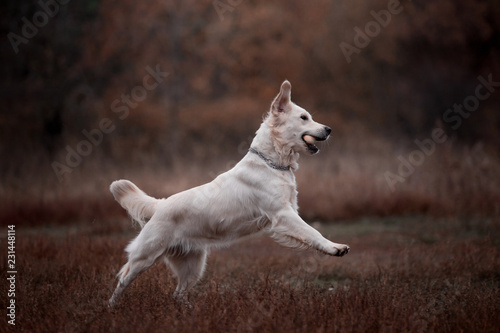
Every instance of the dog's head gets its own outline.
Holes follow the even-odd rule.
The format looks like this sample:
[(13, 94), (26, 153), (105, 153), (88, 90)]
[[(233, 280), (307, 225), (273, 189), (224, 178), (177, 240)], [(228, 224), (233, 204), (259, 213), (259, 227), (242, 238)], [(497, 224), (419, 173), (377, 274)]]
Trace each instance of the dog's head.
[(323, 141), (328, 139), (331, 132), (331, 128), (322, 124), (313, 121), (312, 117), (308, 112), (291, 101), (291, 83), (286, 80), (282, 83), (280, 91), (274, 100), (271, 106), (270, 115), (271, 125), (274, 133), (281, 144), (287, 146), (296, 152), (307, 152), (312, 155), (319, 151), (315, 144), (316, 141)]

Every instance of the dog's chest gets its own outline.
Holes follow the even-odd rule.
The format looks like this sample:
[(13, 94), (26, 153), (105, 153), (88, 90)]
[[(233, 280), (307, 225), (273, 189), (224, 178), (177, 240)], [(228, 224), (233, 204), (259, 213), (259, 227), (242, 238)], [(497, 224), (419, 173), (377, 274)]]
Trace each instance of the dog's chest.
[(297, 200), (298, 194), (295, 177), (293, 173), (289, 172), (288, 174), (283, 175), (282, 180), (282, 195), (284, 200), (291, 205), (294, 210), (297, 211), (298, 209), (298, 205)]

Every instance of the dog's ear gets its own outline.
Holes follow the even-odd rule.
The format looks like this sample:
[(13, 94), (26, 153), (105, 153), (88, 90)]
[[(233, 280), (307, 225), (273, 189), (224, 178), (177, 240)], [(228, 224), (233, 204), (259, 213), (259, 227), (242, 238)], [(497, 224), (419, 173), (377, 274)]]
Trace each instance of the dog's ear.
[(283, 112), (289, 111), (290, 107), (291, 99), (291, 86), (290, 81), (286, 80), (282, 83), (281, 88), (279, 93), (274, 100), (271, 107), (271, 111), (276, 114)]

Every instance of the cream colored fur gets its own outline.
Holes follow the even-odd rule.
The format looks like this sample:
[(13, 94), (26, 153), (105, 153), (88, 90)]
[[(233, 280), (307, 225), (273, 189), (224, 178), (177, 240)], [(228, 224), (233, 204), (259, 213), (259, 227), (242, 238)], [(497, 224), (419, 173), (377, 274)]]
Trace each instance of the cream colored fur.
[(298, 214), (297, 193), (294, 171), (298, 168), (299, 153), (316, 154), (317, 148), (306, 144), (302, 138), (305, 134), (314, 136), (318, 140), (326, 140), (331, 132), (329, 128), (314, 121), (308, 112), (290, 101), (291, 85), (285, 80), (267, 116), (258, 130), (251, 146), (276, 165), (291, 167), (288, 171), (274, 169), (259, 156), (250, 152), (232, 169), (220, 175), (211, 182), (176, 194), (164, 199), (156, 199), (149, 196), (128, 180), (119, 180), (112, 183), (110, 189), (116, 199), (143, 228), (140, 233), (127, 247), (128, 261), (118, 273), (119, 283), (109, 302), (112, 307), (123, 291), (137, 276), (161, 257), (177, 276), (178, 284), (175, 295), (177, 299), (183, 299), (187, 291), (202, 277), (209, 248), (215, 246), (224, 246), (243, 237), (259, 233), (267, 234), (284, 246), (299, 248), (312, 248), (331, 256), (342, 256), (350, 250), (347, 245), (334, 243), (326, 239), (316, 230), (303, 221)]

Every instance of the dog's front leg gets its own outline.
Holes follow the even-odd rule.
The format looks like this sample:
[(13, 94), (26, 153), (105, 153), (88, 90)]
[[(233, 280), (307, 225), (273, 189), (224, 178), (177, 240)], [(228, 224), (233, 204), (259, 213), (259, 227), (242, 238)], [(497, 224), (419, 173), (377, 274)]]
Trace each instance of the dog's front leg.
[(278, 213), (273, 219), (272, 228), (271, 230), (273, 233), (272, 237), (279, 243), (285, 246), (292, 247), (304, 247), (313, 248), (323, 253), (334, 256), (342, 256), (348, 253), (350, 249), (348, 245), (335, 243), (325, 238), (315, 229), (309, 225), (294, 211), (290, 208)]

